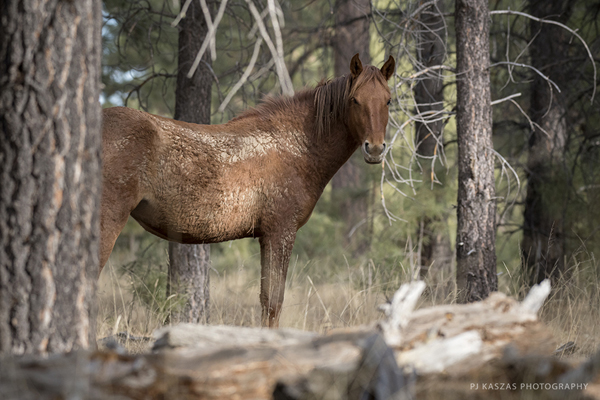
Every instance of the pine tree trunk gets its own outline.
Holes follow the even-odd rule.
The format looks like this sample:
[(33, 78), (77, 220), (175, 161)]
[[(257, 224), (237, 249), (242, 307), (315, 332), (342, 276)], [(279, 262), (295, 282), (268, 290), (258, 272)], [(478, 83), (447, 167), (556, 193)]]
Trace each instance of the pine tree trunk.
[[(530, 135), (527, 169), (527, 193), (524, 214), (524, 228), (522, 246), (524, 265), (530, 284), (536, 284), (547, 278), (558, 278), (564, 271), (564, 223), (561, 209), (564, 204), (564, 191), (555, 191), (556, 185), (561, 183), (561, 167), (567, 139), (566, 106), (562, 95), (548, 86), (548, 81), (535, 74), (531, 87), (530, 114), (532, 121), (538, 124)], [(563, 90), (567, 74), (562, 64), (555, 61), (568, 57), (568, 42), (571, 36), (565, 37), (567, 32), (558, 27), (540, 23), (532, 20), (530, 26), (532, 34), (538, 35), (531, 45), (531, 53), (532, 65), (550, 78)], [(532, 15), (542, 18), (559, 16), (559, 21), (568, 21), (569, 9), (561, 2), (531, 0), (529, 4)]]
[[(207, 52), (192, 78), (186, 77), (208, 31), (204, 16), (200, 6), (199, 2), (191, 2), (185, 17), (180, 21), (178, 63), (178, 69), (176, 91), (175, 119), (188, 122), (206, 124), (210, 124), (212, 75), (209, 67), (211, 60)], [(187, 245), (171, 242), (169, 246), (169, 295), (176, 294), (185, 301), (183, 307), (179, 312), (173, 312), (170, 319), (171, 323), (184, 322), (196, 323), (207, 322), (209, 317), (209, 290), (210, 248), (209, 244), (193, 245)], [(209, 2), (209, 9), (213, 8), (213, 3)]]
[(99, 203), (101, 191), (101, 109), (99, 104), (101, 41), (101, 2), (92, 0), (36, 2), (11, 0), (0, 2), (0, 167), (0, 354), (43, 354), (68, 351), (95, 345), (95, 324), (92, 306), (99, 267)]
[[(415, 98), (417, 105), (417, 110), (424, 120), (418, 119), (415, 124), (417, 141), (416, 152), (423, 157), (432, 157), (439, 154), (438, 144), (441, 144), (441, 137), (443, 126), (443, 120), (432, 113), (443, 111), (443, 80), (439, 71), (432, 71), (419, 80), (415, 87)], [(421, 12), (420, 19), (421, 27), (418, 38), (417, 57), (423, 69), (434, 66), (443, 64), (446, 53), (445, 40), (445, 28), (442, 13), (443, 1), (436, 1), (436, 3), (426, 8)], [(431, 165), (430, 161), (423, 161), (427, 167)]]
[(496, 206), (495, 202), (494, 157), (493, 149), (489, 65), (489, 26), (490, 22), (488, 4), (487, 0), (457, 0), (455, 9), (457, 45), (457, 110), (458, 166), (457, 253), (457, 275), (458, 301), (463, 302), (477, 301), (487, 297), (490, 292), (497, 290), (495, 243), (496, 230), (495, 223)]
[(206, 244), (202, 245), (188, 245), (171, 242), (169, 244), (169, 295), (175, 294), (184, 301), (183, 307), (172, 312), (170, 318), (171, 323), (185, 322), (194, 323), (207, 323), (209, 318), (209, 294), (210, 246)]
[[(355, 254), (361, 254), (368, 250), (370, 243), (370, 236), (368, 219), (369, 187), (366, 181), (365, 163), (361, 154), (357, 152), (336, 174), (332, 180), (332, 200), (339, 207), (345, 227), (344, 233), (345, 243)], [(363, 64), (371, 64), (369, 25), (370, 2), (366, 0), (337, 0), (335, 4), (335, 37), (333, 42), (334, 56), (334, 71), (336, 77), (349, 74), (350, 59), (358, 52)]]
[[(441, 154), (443, 142), (443, 132), (444, 122), (437, 113), (443, 111), (443, 80), (439, 71), (432, 71), (421, 78), (415, 86), (416, 113), (422, 117), (415, 122), (416, 138), (416, 144), (415, 148), (418, 155), (422, 157), (420, 161), (423, 168), (423, 182), (432, 183), (435, 168), (431, 161)], [(421, 276), (431, 275), (435, 280), (442, 270), (449, 272), (453, 255), (447, 223), (437, 216), (431, 218), (424, 218), (419, 234), (422, 238), (421, 259)], [(446, 55), (445, 38), (445, 28), (442, 14), (443, 10), (443, 1), (438, 1), (422, 11), (419, 19), (422, 27), (418, 37), (419, 43), (417, 50), (417, 56), (423, 69), (442, 64)], [(438, 190), (434, 187), (434, 194)]]

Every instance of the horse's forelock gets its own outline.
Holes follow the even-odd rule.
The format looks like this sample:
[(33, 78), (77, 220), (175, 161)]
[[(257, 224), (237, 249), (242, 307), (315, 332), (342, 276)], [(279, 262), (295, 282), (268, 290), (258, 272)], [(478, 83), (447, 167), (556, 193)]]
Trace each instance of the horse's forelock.
[(381, 72), (379, 68), (370, 65), (364, 68), (363, 70), (353, 82), (349, 93), (349, 97), (353, 97), (356, 91), (366, 83), (374, 80), (379, 83), (387, 89), (387, 82), (385, 78)]

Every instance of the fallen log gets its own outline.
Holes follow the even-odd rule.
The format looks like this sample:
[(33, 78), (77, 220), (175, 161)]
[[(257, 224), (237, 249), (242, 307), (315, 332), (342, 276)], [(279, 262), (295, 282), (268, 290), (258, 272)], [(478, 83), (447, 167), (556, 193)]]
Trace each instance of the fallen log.
[[(502, 349), (509, 343), (517, 347), (522, 354), (550, 354), (556, 347), (552, 335), (538, 320), (537, 314), (550, 291), (550, 281), (545, 281), (538, 285), (534, 286), (523, 302), (519, 302), (501, 293), (493, 293), (486, 299), (477, 303), (444, 305), (412, 311), (424, 287), (420, 282), (404, 285), (396, 294), (407, 300), (394, 303), (394, 298), (388, 308), (384, 308), (387, 318), (378, 323), (388, 344), (396, 350), (398, 365), (411, 366), (420, 374), (447, 372), (457, 374), (475, 368), (490, 360), (502, 357)], [(391, 317), (400, 313), (404, 315), (404, 320), (397, 324), (398, 317)]]
[[(135, 356), (110, 351), (84, 352), (54, 356), (47, 359), (7, 358), (0, 360), (0, 399), (53, 399), (57, 398), (110, 399), (355, 399), (451, 398), (518, 398), (521, 394), (519, 385), (564, 383), (561, 389), (532, 392), (538, 396), (581, 396), (583, 387), (565, 390), (567, 383), (585, 383), (597, 378), (598, 364), (586, 364), (579, 369), (551, 355), (556, 346), (549, 332), (537, 319), (537, 313), (549, 292), (548, 282), (536, 287), (522, 303), (497, 292), (482, 302), (463, 305), (446, 305), (413, 310), (424, 286), (419, 282), (402, 286), (390, 303), (382, 307), (386, 317), (377, 324), (333, 331), (325, 335), (289, 329), (267, 330), (251, 328), (183, 324), (158, 330), (152, 353)], [(510, 387), (510, 391), (482, 389), (483, 385), (498, 383)]]

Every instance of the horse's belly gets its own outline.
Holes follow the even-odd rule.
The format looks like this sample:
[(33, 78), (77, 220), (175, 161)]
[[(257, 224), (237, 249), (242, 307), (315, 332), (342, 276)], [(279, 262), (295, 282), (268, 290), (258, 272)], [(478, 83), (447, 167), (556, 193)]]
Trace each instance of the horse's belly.
[(194, 218), (187, 221), (182, 225), (183, 231), (190, 234), (190, 239), (204, 242), (205, 243), (213, 243), (249, 237), (259, 236), (259, 222), (257, 217), (255, 211), (246, 205), (236, 204), (228, 204), (224, 203), (212, 208), (208, 209), (200, 215), (194, 211)]
[(249, 237), (260, 236), (260, 227), (256, 204), (254, 196), (234, 191), (227, 194), (219, 196), (217, 201), (199, 197), (192, 200), (190, 197), (174, 199), (169, 201), (143, 200), (131, 214), (146, 230), (162, 238), (183, 243), (213, 243)]

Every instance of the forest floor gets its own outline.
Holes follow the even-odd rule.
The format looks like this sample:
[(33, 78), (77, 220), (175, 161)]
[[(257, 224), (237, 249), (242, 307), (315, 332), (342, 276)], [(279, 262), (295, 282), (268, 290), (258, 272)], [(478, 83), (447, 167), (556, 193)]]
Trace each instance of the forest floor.
[[(329, 268), (325, 262), (312, 261), (312, 267), (300, 266), (293, 261), (289, 269), (285, 299), (280, 326), (323, 333), (335, 328), (348, 327), (373, 323), (383, 317), (376, 307), (386, 301), (401, 284), (409, 280), (414, 271), (400, 266), (394, 274), (366, 260), (355, 266), (345, 261), (345, 267), (336, 269), (334, 274), (319, 273)], [(163, 326), (167, 320), (170, 303), (165, 294), (166, 267), (150, 267), (151, 271), (138, 268), (124, 267), (120, 257), (111, 257), (100, 278), (97, 294), (99, 308), (98, 323), (98, 339), (120, 332), (140, 337), (151, 337), (154, 330)], [(573, 263), (568, 276), (556, 285), (541, 311), (541, 318), (555, 336), (558, 345), (574, 341), (573, 357), (586, 357), (596, 352), (600, 346), (600, 286), (599, 267), (592, 256), (588, 262)], [(254, 254), (253, 259), (228, 268), (211, 271), (210, 284), (210, 306), (209, 325), (260, 326), (259, 277), (258, 256)], [(425, 277), (427, 288), (417, 308), (454, 302), (455, 286), (451, 274), (447, 276)], [(517, 276), (506, 273), (500, 276), (500, 291), (521, 299), (528, 289)], [(128, 351), (135, 353), (146, 351), (150, 342), (131, 342), (124, 344)]]

